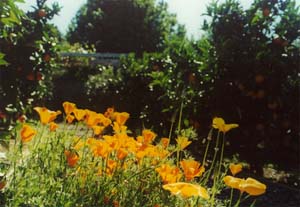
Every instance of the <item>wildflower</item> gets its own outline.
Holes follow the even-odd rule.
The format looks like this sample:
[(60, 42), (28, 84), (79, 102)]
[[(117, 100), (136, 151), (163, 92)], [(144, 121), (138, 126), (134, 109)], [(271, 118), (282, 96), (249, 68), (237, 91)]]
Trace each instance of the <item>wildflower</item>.
[(198, 162), (194, 160), (184, 160), (180, 162), (180, 164), (184, 172), (185, 177), (187, 181), (191, 181), (194, 177), (201, 176), (205, 169), (203, 166), (200, 167), (201, 164)]
[(64, 102), (63, 105), (64, 110), (66, 114), (67, 115), (71, 114), (76, 108), (76, 104), (69, 102)]
[(34, 107), (34, 110), (37, 111), (40, 117), (40, 120), (42, 124), (47, 124), (55, 120), (58, 115), (61, 114), (61, 111), (55, 111), (57, 112), (46, 109), (48, 108), (42, 107)]
[(236, 124), (225, 124), (225, 122), (222, 118), (216, 117), (213, 120), (213, 125), (212, 123), (213, 128), (217, 129), (222, 132), (225, 133), (234, 128), (236, 128), (240, 125)]
[(252, 178), (247, 178), (245, 181), (240, 184), (240, 188), (244, 190), (243, 191), (247, 192), (249, 195), (256, 196), (260, 195), (265, 193), (266, 189), (266, 185)]
[(176, 140), (178, 148), (181, 150), (185, 149), (188, 145), (192, 143), (192, 142), (187, 140), (189, 139), (185, 137), (178, 137)]
[(126, 112), (121, 112), (123, 113), (118, 112), (114, 112), (113, 117), (114, 115), (115, 120), (118, 124), (122, 126), (122, 124), (123, 126), (128, 119), (129, 117), (129, 114)]
[(145, 128), (142, 132), (142, 133), (144, 140), (144, 144), (148, 144), (152, 143), (156, 136), (156, 134), (150, 130), (146, 129)]
[(235, 164), (231, 163), (229, 167), (232, 175), (234, 176), (241, 171), (242, 171), (242, 165), (240, 164)]
[(104, 114), (105, 117), (110, 118), (111, 118), (114, 112), (114, 108), (112, 107), (108, 108), (107, 108), (106, 112)]
[(79, 159), (79, 156), (74, 152), (72, 152), (68, 150), (67, 149), (64, 153), (66, 157), (68, 165), (71, 167), (74, 167), (77, 163)]
[(169, 144), (170, 141), (169, 138), (161, 138), (160, 143), (164, 148), (167, 148)]
[(73, 113), (75, 117), (77, 120), (78, 121), (79, 121), (83, 120), (86, 114), (86, 110), (80, 109), (76, 109), (76, 107), (73, 111)]
[(113, 160), (109, 159), (106, 163), (106, 172), (108, 175), (112, 175), (114, 172), (117, 166), (117, 162)]
[(66, 116), (66, 120), (68, 124), (70, 124), (74, 121), (75, 117), (73, 115), (69, 114)]
[(237, 178), (230, 176), (225, 176), (223, 180), (227, 186), (240, 190), (242, 192), (246, 192), (250, 195), (255, 196), (260, 195), (265, 193), (266, 189), (266, 185), (252, 178), (243, 179)]
[(115, 133), (126, 133), (127, 129), (127, 127), (123, 125), (119, 125), (117, 122), (113, 122), (113, 129)]
[(86, 123), (88, 127), (91, 127), (99, 124), (103, 118), (104, 116), (101, 114), (99, 114), (93, 111), (87, 110), (86, 111), (85, 123)]
[(163, 164), (162, 166), (155, 169), (159, 174), (161, 177), (161, 178), (165, 184), (170, 183), (174, 183), (178, 181), (182, 176), (182, 175), (179, 168), (175, 166), (172, 166), (168, 164)]
[(238, 178), (231, 176), (225, 176), (223, 179), (223, 180), (227, 186), (235, 189), (239, 189), (240, 191), (240, 185), (243, 181), (244, 183), (244, 179)]
[(37, 133), (35, 129), (34, 129), (30, 126), (26, 124), (24, 124), (22, 128), (20, 134), (21, 132), (21, 138), (22, 142), (28, 142), (32, 140), (32, 139), (36, 134)]
[(105, 127), (104, 126), (100, 126), (96, 125), (94, 126), (92, 126), (93, 131), (95, 135), (97, 135), (101, 134)]
[(193, 196), (197, 196), (201, 197), (205, 199), (209, 199), (209, 196), (207, 190), (199, 185), (188, 183), (182, 182), (178, 182), (176, 183), (167, 184), (163, 185), (163, 187), (164, 189), (169, 191), (174, 195), (179, 195), (183, 197), (184, 198), (188, 198)]
[(49, 128), (51, 132), (55, 131), (58, 127), (58, 123), (57, 125), (55, 122), (50, 122), (49, 127)]
[(119, 160), (123, 160), (128, 154), (129, 153), (125, 150), (121, 148), (117, 151), (117, 157)]
[(102, 117), (101, 122), (102, 125), (106, 127), (110, 125), (112, 122), (108, 117), (107, 119), (104, 115), (100, 116)]

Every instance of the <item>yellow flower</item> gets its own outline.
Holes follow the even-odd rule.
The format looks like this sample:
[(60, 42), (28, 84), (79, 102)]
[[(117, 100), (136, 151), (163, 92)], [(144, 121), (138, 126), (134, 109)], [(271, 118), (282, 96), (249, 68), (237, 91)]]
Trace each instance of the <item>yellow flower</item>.
[(57, 112), (46, 109), (48, 108), (42, 107), (34, 107), (34, 110), (37, 111), (40, 117), (40, 120), (42, 124), (47, 124), (55, 120), (58, 115), (62, 113), (59, 111), (55, 111)]
[(148, 144), (152, 143), (156, 136), (156, 134), (150, 130), (146, 129), (145, 128), (142, 132), (142, 133), (144, 140), (143, 139), (144, 143), (144, 144)]
[(185, 149), (188, 145), (192, 143), (192, 142), (187, 140), (189, 139), (185, 137), (179, 137), (176, 139), (177, 145), (181, 151), (182, 150)]
[(49, 127), (49, 128), (51, 132), (54, 131), (58, 128), (58, 124), (57, 124), (54, 122), (50, 122)]
[(66, 157), (68, 165), (71, 167), (74, 167), (77, 163), (79, 159), (79, 156), (74, 152), (73, 152), (66, 150), (64, 153)]
[(169, 144), (170, 141), (169, 138), (161, 138), (160, 143), (164, 148), (167, 148)]
[(76, 109), (76, 107), (73, 111), (73, 113), (75, 117), (77, 120), (78, 121), (79, 121), (83, 120), (86, 114), (86, 110), (82, 109)]
[(200, 167), (201, 164), (198, 162), (194, 160), (184, 160), (180, 162), (180, 164), (184, 172), (185, 177), (187, 181), (191, 181), (194, 177), (201, 176), (205, 169), (203, 166)]
[(117, 152), (117, 157), (119, 160), (123, 160), (128, 154), (128, 152), (124, 149), (120, 148)]
[(240, 184), (245, 181), (243, 180), (245, 179), (237, 178), (236, 178), (232, 176), (225, 176), (223, 179), (223, 180), (227, 186), (235, 189), (239, 189), (240, 191)]
[(182, 198), (187, 198), (195, 196), (197, 196), (201, 197), (205, 199), (209, 199), (209, 196), (207, 190), (199, 185), (188, 183), (182, 182), (178, 182), (176, 183), (167, 184), (163, 185), (163, 187), (164, 189), (169, 191), (174, 195), (178, 195), (184, 197)]
[(266, 185), (252, 178), (243, 179), (237, 178), (230, 176), (225, 176), (223, 180), (227, 186), (240, 190), (242, 192), (246, 192), (250, 195), (255, 196), (260, 195), (265, 193), (266, 189)]
[(70, 124), (72, 123), (75, 118), (73, 115), (69, 114), (66, 116), (67, 123)]
[(76, 105), (74, 103), (68, 102), (64, 102), (63, 105), (64, 110), (66, 114), (67, 115), (71, 114), (76, 108)]
[(106, 163), (106, 172), (108, 175), (112, 175), (116, 169), (117, 167), (117, 162), (113, 160), (109, 159)]
[(26, 124), (24, 124), (21, 130), (20, 135), (21, 133), (21, 138), (22, 142), (28, 142), (32, 140), (32, 139), (36, 134), (37, 133), (36, 130), (35, 130), (30, 126)]
[(168, 164), (163, 164), (162, 166), (155, 169), (159, 174), (162, 180), (165, 184), (170, 183), (174, 183), (178, 181), (182, 176), (182, 175), (179, 168), (175, 166), (172, 166)]
[(128, 119), (129, 117), (129, 114), (126, 112), (121, 112), (123, 113), (118, 112), (114, 112), (113, 117), (114, 115), (115, 120), (118, 124), (122, 126), (122, 124), (123, 126)]
[(242, 165), (240, 164), (235, 164), (231, 163), (229, 167), (232, 174), (234, 176), (238, 173), (242, 171)]
[(89, 128), (90, 127), (97, 125), (101, 122), (103, 114), (101, 117), (101, 114), (96, 113), (96, 112), (88, 110), (86, 110), (86, 113), (85, 122)]
[(101, 134), (105, 127), (104, 126), (100, 126), (96, 125), (94, 126), (92, 126), (93, 131), (95, 135), (97, 135)]
[(113, 129), (115, 133), (126, 133), (127, 129), (127, 127), (123, 125), (119, 125), (117, 122), (113, 122)]
[(256, 196), (260, 195), (265, 193), (266, 189), (266, 185), (252, 178), (247, 178), (245, 181), (240, 184), (240, 188), (244, 190), (243, 191), (247, 192), (249, 195)]
[(213, 128), (217, 129), (222, 132), (225, 133), (234, 128), (236, 128), (240, 125), (236, 124), (225, 124), (225, 122), (222, 118), (216, 117), (213, 120), (213, 125), (212, 123)]

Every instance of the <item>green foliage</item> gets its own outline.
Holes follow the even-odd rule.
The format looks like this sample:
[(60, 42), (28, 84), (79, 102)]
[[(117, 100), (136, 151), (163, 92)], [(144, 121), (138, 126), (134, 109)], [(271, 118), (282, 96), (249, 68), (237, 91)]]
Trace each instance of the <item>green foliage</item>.
[(152, 52), (161, 50), (172, 33), (175, 33), (176, 25), (183, 31), (181, 26), (178, 26), (174, 15), (168, 13), (167, 8), (167, 4), (163, 2), (157, 3), (153, 0), (148, 0), (144, 1), (134, 0), (112, 1), (108, 0), (89, 0), (78, 12), (70, 28), (68, 35), (68, 39), (71, 43), (78, 42), (96, 45), (95, 46), (97, 52), (112, 52), (125, 53), (134, 52), (140, 54), (145, 51)]
[[(0, 43), (1, 49), (5, 56), (5, 60), (8, 64), (0, 66), (0, 77), (1, 81), (0, 86), (0, 111), (7, 114), (7, 124), (18, 118), (24, 113), (29, 110), (27, 105), (47, 100), (51, 95), (52, 70), (57, 64), (52, 60), (55, 55), (59, 34), (57, 30), (54, 26), (46, 23), (55, 15), (59, 12), (59, 5), (53, 4), (51, 8), (45, 5), (46, 0), (37, 0), (37, 6), (34, 11), (29, 12), (25, 15), (21, 16), (23, 13), (16, 8), (18, 7), (12, 7), (11, 1), (0, 3), (6, 5), (2, 8), (11, 8), (12, 11), (8, 19), (4, 21), (5, 25), (1, 31), (2, 35)], [(18, 19), (18, 24), (12, 25), (11, 23), (16, 23)]]
[[(0, 2), (0, 39), (5, 38), (12, 38), (16, 35), (14, 33), (10, 33), (9, 30), (15, 25), (20, 23), (20, 19), (23, 14), (21, 10), (15, 5), (15, 2), (23, 2), (23, 0), (14, 1), (12, 0), (5, 0)], [(8, 63), (4, 59), (5, 54), (4, 54), (0, 52), (0, 66), (3, 65), (7, 65)]]
[(208, 103), (216, 113), (239, 120), (242, 125), (247, 126), (240, 136), (243, 140), (243, 144), (255, 151), (257, 145), (271, 151), (283, 151), (284, 146), (291, 150), (296, 145), (299, 122), (299, 108), (296, 103), (299, 98), (299, 62), (300, 12), (294, 0), (269, 0), (255, 1), (249, 9), (245, 10), (241, 7), (238, 1), (229, 0), (222, 4), (213, 3), (208, 7), (207, 14), (211, 19), (210, 23), (206, 22), (204, 26), (209, 41), (214, 51), (209, 57), (211, 63), (208, 67), (215, 71), (214, 77), (215, 81), (213, 93), (214, 98)]

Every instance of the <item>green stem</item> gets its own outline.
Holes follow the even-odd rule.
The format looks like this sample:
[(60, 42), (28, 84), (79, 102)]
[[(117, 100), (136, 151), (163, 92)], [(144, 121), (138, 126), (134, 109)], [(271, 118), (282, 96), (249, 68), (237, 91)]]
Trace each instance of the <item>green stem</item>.
[(209, 178), (211, 174), (211, 172), (214, 167), (216, 159), (218, 152), (218, 148), (220, 136), (220, 132), (218, 130), (218, 133), (216, 143), (215, 150), (213, 158), (212, 163), (208, 172), (208, 174), (204, 182), (204, 185), (206, 185), (206, 182), (207, 184)]
[(233, 193), (233, 188), (231, 188), (230, 198), (229, 207), (231, 207), (232, 203)]
[(177, 127), (178, 133), (180, 133), (181, 127), (182, 112), (183, 110), (183, 100), (181, 103), (179, 116), (178, 125), (178, 129)]
[(218, 172), (217, 176), (219, 177), (221, 172), (222, 162), (223, 164), (223, 159), (225, 144), (225, 139), (226, 141), (225, 132), (223, 135), (222, 145), (221, 149), (220, 160), (219, 165)]
[(206, 158), (208, 151), (211, 139), (211, 135), (213, 130), (211, 129), (208, 135), (207, 141), (208, 140), (206, 147), (205, 152), (202, 163), (203, 166), (205, 166), (206, 162)]
[(238, 199), (235, 205), (234, 206), (234, 207), (238, 207), (240, 203), (243, 192), (240, 192), (239, 198)]

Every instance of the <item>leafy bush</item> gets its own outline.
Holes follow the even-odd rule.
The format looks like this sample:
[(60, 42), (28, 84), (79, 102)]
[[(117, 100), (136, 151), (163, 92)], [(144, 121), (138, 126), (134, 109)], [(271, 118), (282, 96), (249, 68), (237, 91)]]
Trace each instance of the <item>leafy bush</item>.
[[(26, 16), (19, 16), (20, 21), (17, 25), (8, 28), (9, 33), (1, 30), (3, 38), (0, 43), (2, 51), (5, 55), (5, 60), (10, 64), (2, 65), (0, 69), (1, 84), (0, 85), (0, 110), (9, 121), (8, 122), (18, 119), (23, 114), (30, 111), (29, 105), (44, 101), (51, 97), (52, 71), (56, 64), (53, 60), (55, 53), (59, 35), (56, 28), (46, 22), (59, 12), (59, 8), (57, 4), (53, 4), (51, 8), (45, 5), (46, 0), (37, 0), (37, 6), (34, 11), (28, 12)], [(11, 1), (0, 3), (10, 7)], [(16, 18), (19, 17), (11, 10), (10, 15)]]
[[(298, 145), (299, 107), (294, 104), (299, 102), (299, 57), (300, 17), (299, 8), (294, 0), (263, 0), (254, 2), (250, 8), (246, 10), (241, 7), (238, 1), (227, 1), (223, 4), (213, 3), (208, 7), (207, 14), (212, 21), (203, 25), (214, 53), (208, 57), (211, 64), (207, 66), (215, 71), (214, 77), (215, 81), (213, 88), (213, 97), (208, 103), (213, 111), (230, 119), (239, 120), (244, 129), (237, 136), (242, 140), (235, 149), (240, 148), (245, 149), (244, 155), (249, 155), (247, 148), (251, 151), (259, 151), (258, 147), (266, 152), (264, 156), (269, 155), (269, 159), (274, 159), (274, 151), (279, 160), (292, 160), (297, 157)], [(260, 160), (259, 156), (252, 161)], [(285, 153), (280, 155), (279, 151)], [(235, 147), (235, 143), (230, 143)], [(248, 160), (254, 159), (249, 157)]]

